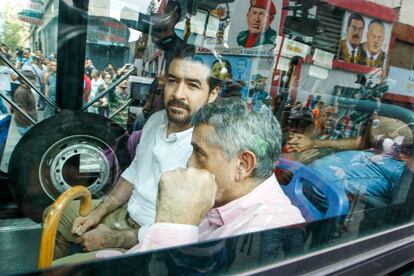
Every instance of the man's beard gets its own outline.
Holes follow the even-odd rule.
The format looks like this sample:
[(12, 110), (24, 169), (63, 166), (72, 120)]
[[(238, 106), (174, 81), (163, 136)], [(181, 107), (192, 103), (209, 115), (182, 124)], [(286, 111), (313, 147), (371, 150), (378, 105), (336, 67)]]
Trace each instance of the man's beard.
[[(192, 115), (190, 106), (186, 104), (180, 100), (176, 99), (172, 99), (167, 103), (166, 108), (167, 114), (169, 121), (177, 125), (187, 125), (191, 123)], [(185, 109), (188, 113), (174, 113), (176, 112), (170, 110), (171, 105), (173, 107), (177, 107)]]

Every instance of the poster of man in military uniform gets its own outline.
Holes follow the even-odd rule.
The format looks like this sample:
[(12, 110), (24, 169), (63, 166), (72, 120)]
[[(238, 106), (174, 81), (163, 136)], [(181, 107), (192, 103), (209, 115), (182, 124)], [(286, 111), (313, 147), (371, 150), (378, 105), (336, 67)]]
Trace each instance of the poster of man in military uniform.
[(244, 0), (242, 1), (236, 1), (230, 4), (230, 9), (233, 13), (245, 13), (247, 17), (239, 16), (231, 16), (231, 21), (228, 40), (230, 47), (256, 48), (265, 49), (272, 49), (276, 41), (280, 24), (282, 4), (283, 0)]
[(363, 58), (364, 64), (373, 67), (383, 67), (386, 55), (382, 48), (384, 43), (385, 33), (385, 26), (383, 22), (377, 19), (375, 19), (370, 22), (368, 26), (367, 37), (367, 42), (362, 44), (363, 52)]
[(347, 20), (346, 37), (340, 41), (338, 56), (338, 59), (350, 63), (355, 63), (362, 64), (362, 54), (363, 52), (361, 43), (362, 39), (363, 32), (365, 27), (365, 21), (360, 14), (352, 13)]

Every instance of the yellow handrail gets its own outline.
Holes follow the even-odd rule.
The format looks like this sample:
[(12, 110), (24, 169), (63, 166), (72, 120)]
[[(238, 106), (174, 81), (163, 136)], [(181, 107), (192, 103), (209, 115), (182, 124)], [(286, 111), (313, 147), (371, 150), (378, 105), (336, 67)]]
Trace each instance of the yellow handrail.
[(38, 268), (46, 268), (51, 266), (53, 259), (56, 235), (58, 224), (64, 209), (69, 203), (75, 199), (80, 198), (80, 216), (86, 216), (89, 214), (91, 205), (91, 195), (89, 191), (83, 186), (74, 186), (66, 191), (61, 195), (59, 197), (48, 210), (43, 226), (39, 253)]

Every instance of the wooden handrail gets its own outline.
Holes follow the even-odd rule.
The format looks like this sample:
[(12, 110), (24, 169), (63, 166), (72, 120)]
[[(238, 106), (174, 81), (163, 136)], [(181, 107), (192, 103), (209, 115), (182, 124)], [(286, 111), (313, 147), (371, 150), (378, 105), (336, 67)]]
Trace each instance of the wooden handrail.
[(91, 195), (87, 188), (83, 186), (74, 186), (66, 191), (50, 206), (44, 221), (39, 253), (38, 268), (46, 268), (51, 266), (53, 259), (56, 235), (58, 224), (64, 209), (69, 203), (75, 199), (80, 198), (80, 216), (86, 216), (89, 214), (91, 206)]

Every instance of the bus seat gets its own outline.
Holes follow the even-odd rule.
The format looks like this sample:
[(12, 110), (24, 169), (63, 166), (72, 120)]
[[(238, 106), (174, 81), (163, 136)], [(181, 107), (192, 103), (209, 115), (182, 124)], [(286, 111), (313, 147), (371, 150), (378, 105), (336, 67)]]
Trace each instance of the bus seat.
[[(330, 185), (329, 181), (323, 176), (309, 167), (297, 162), (284, 158), (280, 158), (277, 167), (281, 169), (289, 170), (293, 173), (293, 177), (288, 185), (281, 185), (282, 188), (294, 205), (299, 208), (306, 221), (313, 221), (347, 214), (349, 209), (349, 202), (345, 192), (342, 187)], [(319, 210), (304, 194), (304, 183), (306, 182), (318, 189), (328, 198), (328, 207), (325, 213)]]
[(86, 187), (82, 186), (74, 186), (67, 190), (62, 194), (58, 198), (48, 210), (44, 221), (40, 245), (38, 265), (38, 268), (46, 268), (51, 266), (53, 260), (53, 256), (56, 236), (58, 224), (64, 209), (72, 200), (80, 198), (80, 216), (86, 216), (89, 214), (91, 205), (91, 195), (89, 191)]
[(129, 135), (128, 140), (128, 151), (132, 160), (134, 159), (136, 153), (136, 149), (140, 141), (142, 130), (138, 130), (140, 131), (134, 131)]

